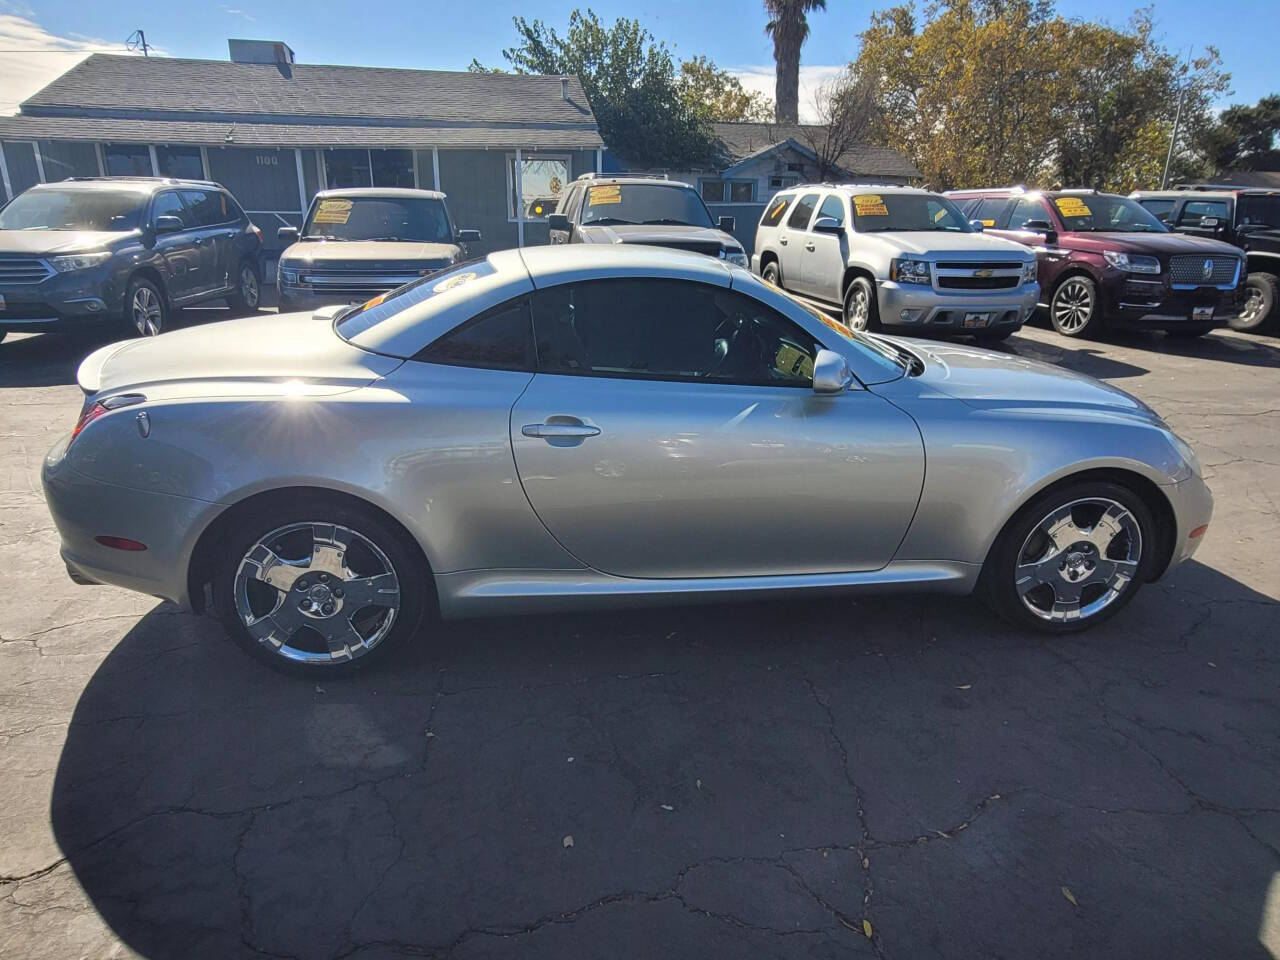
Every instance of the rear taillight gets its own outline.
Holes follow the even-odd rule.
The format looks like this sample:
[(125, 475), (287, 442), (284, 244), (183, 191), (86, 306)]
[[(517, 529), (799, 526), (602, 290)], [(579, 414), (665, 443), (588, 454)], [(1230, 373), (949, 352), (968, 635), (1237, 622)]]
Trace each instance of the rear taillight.
[(122, 407), (134, 405), (146, 401), (146, 396), (139, 394), (123, 394), (86, 404), (72, 432), (68, 445), (73, 442), (88, 425), (105, 414)]

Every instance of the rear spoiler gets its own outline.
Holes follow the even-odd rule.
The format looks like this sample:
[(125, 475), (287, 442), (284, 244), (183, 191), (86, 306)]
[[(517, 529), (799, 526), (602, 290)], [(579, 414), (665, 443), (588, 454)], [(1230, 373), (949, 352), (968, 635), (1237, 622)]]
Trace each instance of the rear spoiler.
[(128, 341), (111, 343), (91, 353), (83, 360), (77, 371), (76, 379), (79, 386), (86, 397), (91, 396), (101, 389), (101, 372), (106, 363), (114, 354), (127, 345)]

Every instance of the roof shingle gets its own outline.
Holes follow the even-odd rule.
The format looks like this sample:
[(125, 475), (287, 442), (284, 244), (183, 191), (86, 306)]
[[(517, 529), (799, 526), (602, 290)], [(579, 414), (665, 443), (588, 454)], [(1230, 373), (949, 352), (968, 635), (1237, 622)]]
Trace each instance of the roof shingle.
[[(714, 123), (714, 133), (735, 163), (769, 147), (790, 139), (808, 148), (811, 140), (820, 140), (826, 128), (817, 125), (753, 123)], [(846, 150), (839, 159), (839, 165), (850, 174), (918, 178), (922, 176), (921, 171), (902, 153), (892, 148), (860, 142)]]

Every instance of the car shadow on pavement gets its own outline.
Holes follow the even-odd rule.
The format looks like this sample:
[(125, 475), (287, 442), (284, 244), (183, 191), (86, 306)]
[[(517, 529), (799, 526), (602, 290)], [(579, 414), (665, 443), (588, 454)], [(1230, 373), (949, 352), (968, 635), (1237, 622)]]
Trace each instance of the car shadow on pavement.
[(1057, 956), (1266, 957), (1259, 929), (1268, 910), (1280, 926), (1280, 754), (1275, 600), (1192, 562), (1095, 632), (1049, 641), (1005, 627), (969, 598), (847, 598), (436, 623), (389, 663), (350, 680), (306, 681), (276, 675), (235, 650), (215, 622), (159, 605), (122, 638), (84, 688), (67, 733), (50, 805), (56, 840), (95, 908), (129, 948), (150, 958), (472, 956), (886, 956), (890, 957)]
[[(1280, 368), (1280, 344), (1271, 336), (1232, 334), (1225, 328), (1197, 338), (1175, 338), (1156, 332), (1107, 330), (1093, 340), (1072, 339), (1053, 334), (1046, 322), (1035, 326), (1049, 330), (1055, 342), (1016, 338), (997, 344), (994, 348), (1057, 364), (1104, 379), (1125, 376), (1134, 376), (1147, 372), (1144, 368), (1122, 363), (1102, 353), (1109, 347), (1239, 365)], [(1110, 366), (1117, 363), (1121, 366), (1131, 366), (1137, 373), (1111, 373)]]

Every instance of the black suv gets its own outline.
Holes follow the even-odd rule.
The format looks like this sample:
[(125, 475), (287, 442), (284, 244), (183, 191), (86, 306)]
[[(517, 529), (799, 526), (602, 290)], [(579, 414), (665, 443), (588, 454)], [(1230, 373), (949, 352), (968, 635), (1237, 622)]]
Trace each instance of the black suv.
[(1137, 191), (1130, 196), (1171, 228), (1180, 232), (1213, 238), (1233, 244), (1246, 252), (1245, 302), (1238, 317), (1229, 323), (1235, 330), (1260, 331), (1280, 321), (1280, 311), (1275, 308), (1280, 295), (1280, 191), (1211, 184), (1179, 185), (1169, 191)]
[(734, 217), (722, 216), (715, 222), (698, 192), (688, 184), (663, 178), (584, 174), (570, 185), (559, 202), (555, 212), (548, 216), (550, 243), (629, 243), (668, 247), (698, 252), (741, 266), (747, 266), (747, 257), (743, 245), (731, 234), (736, 226)]
[(84, 178), (34, 186), (0, 208), (0, 340), (10, 331), (33, 332), (82, 329), (100, 321), (126, 321), (122, 331), (151, 337), (165, 330), (172, 308), (223, 297), (234, 312), (253, 312), (259, 304), (261, 234), (227, 190), (213, 182), (155, 178)]

